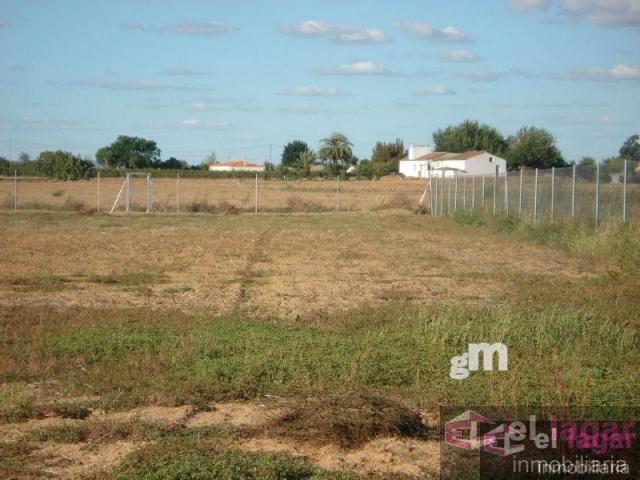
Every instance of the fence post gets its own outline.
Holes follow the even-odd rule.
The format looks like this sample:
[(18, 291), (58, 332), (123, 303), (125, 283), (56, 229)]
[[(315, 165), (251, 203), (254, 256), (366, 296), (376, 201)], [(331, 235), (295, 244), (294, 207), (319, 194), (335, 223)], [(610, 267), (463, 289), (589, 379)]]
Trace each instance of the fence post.
[(150, 213), (151, 203), (151, 177), (149, 173), (148, 172), (146, 177), (147, 183), (147, 202), (146, 213), (148, 214)]
[(444, 185), (444, 176), (443, 172), (441, 172), (440, 179), (440, 196), (439, 194), (440, 200), (440, 214), (444, 216), (444, 190), (445, 186)]
[(481, 206), (484, 207), (485, 203), (485, 175), (483, 172), (482, 181), (482, 193), (481, 202)]
[(624, 160), (623, 166), (624, 164), (623, 181), (623, 211), (622, 209), (623, 224), (627, 224), (627, 160)]
[(180, 209), (180, 175), (181, 174), (177, 173), (176, 182), (176, 213), (179, 213)]
[(600, 179), (600, 167), (599, 163), (596, 163), (596, 179), (595, 202), (595, 228), (597, 233), (599, 223), (599, 201)]
[(571, 212), (571, 216), (573, 220), (575, 217), (575, 201), (576, 179), (576, 165), (574, 162), (572, 169), (572, 191)]
[(14, 170), (14, 211), (17, 211), (17, 170), (18, 169)]
[(519, 188), (518, 213), (520, 217), (522, 215), (523, 191), (523, 169), (521, 165), (520, 169)]
[(438, 194), (434, 192), (433, 187), (433, 176), (429, 171), (429, 180), (430, 202), (430, 213), (432, 217), (434, 214), (434, 201), (435, 201), (437, 205), (437, 200), (436, 195)]
[(448, 185), (448, 195), (447, 210), (447, 214), (449, 214), (451, 210), (451, 202), (452, 180), (453, 179), (449, 178)]
[(552, 221), (554, 217), (554, 203), (555, 181), (555, 167), (552, 167), (551, 172), (551, 196), (550, 211), (550, 215)]
[(126, 207), (126, 212), (129, 213), (130, 201), (130, 175), (128, 172), (126, 175), (126, 203), (125, 201)]
[(454, 211), (458, 210), (457, 209), (458, 186), (458, 176), (457, 171), (454, 171)]
[(258, 175), (256, 172), (255, 177), (255, 212), (253, 213), (257, 214), (258, 212)]
[(467, 201), (466, 203), (466, 193), (467, 179), (467, 175), (465, 174), (463, 178), (464, 178), (463, 183), (463, 208), (466, 212)]
[(476, 208), (475, 207), (475, 176), (472, 176), (472, 209)]
[(506, 214), (509, 214), (509, 201), (508, 180), (508, 171), (509, 170), (505, 169), (505, 187), (504, 204)]
[(493, 187), (493, 215), (495, 216), (497, 212), (497, 187), (499, 171), (499, 166), (497, 165), (496, 164), (495, 169)]
[(97, 175), (97, 212), (100, 212), (100, 173), (98, 170)]
[(534, 191), (534, 210), (533, 208), (534, 221), (538, 220), (537, 219), (537, 208), (538, 188), (538, 168), (535, 169)]

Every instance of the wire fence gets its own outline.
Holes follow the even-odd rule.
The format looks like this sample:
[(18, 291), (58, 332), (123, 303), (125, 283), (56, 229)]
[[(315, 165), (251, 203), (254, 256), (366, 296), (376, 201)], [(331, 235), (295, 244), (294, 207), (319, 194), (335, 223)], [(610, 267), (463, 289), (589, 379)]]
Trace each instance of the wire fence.
[(428, 179), (426, 203), (432, 215), (449, 215), (461, 210), (482, 209), (494, 215), (512, 214), (537, 220), (568, 220), (593, 223), (595, 227), (605, 222), (627, 223), (640, 220), (640, 162), (624, 161), (618, 170), (603, 170), (599, 165), (544, 169), (524, 169), (516, 171), (501, 172), (496, 168), (494, 175), (470, 175), (456, 171), (441, 173)]
[(625, 161), (617, 171), (605, 170), (598, 165), (548, 169), (530, 169), (481, 175), (470, 175), (456, 170), (426, 179), (412, 179), (395, 176), (378, 180), (300, 179), (227, 178), (223, 179), (154, 177), (150, 174), (125, 174), (121, 177), (95, 178), (87, 180), (69, 181), (17, 176), (0, 178), (0, 208), (6, 209), (98, 211), (108, 213), (184, 213), (188, 212), (219, 213), (318, 212), (341, 211), (375, 211), (389, 209), (417, 210), (419, 199), (424, 210), (434, 215), (450, 215), (458, 211), (481, 210), (488, 214), (502, 215), (510, 214), (534, 220), (570, 220), (578, 222), (591, 222), (595, 227), (605, 222), (629, 223), (640, 220), (640, 162)]
[(145, 174), (126, 174), (122, 177), (97, 177), (86, 180), (68, 181), (20, 176), (0, 178), (0, 208), (12, 210), (57, 210), (98, 211), (106, 213), (262, 213), (360, 211), (374, 211), (392, 209), (415, 210), (418, 199), (424, 189), (424, 179), (403, 179), (398, 176), (378, 180), (306, 179), (220, 178), (221, 179), (170, 177), (155, 177)]

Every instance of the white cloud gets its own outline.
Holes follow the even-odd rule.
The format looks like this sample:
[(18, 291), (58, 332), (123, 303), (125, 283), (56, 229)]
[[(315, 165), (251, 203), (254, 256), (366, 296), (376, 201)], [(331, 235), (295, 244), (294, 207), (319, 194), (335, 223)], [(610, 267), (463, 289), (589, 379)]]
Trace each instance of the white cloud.
[(597, 25), (607, 27), (635, 27), (640, 26), (640, 1), (636, 0), (563, 0), (561, 3), (561, 8), (563, 12), (577, 20), (585, 20)]
[(435, 28), (423, 22), (415, 21), (395, 21), (393, 26), (417, 38), (441, 41), (446, 42), (469, 42), (471, 40), (466, 34), (455, 27), (449, 26), (442, 28)]
[(493, 82), (499, 80), (500, 74), (494, 72), (488, 71), (469, 71), (465, 72), (459, 72), (454, 75), (457, 77), (475, 82)]
[(197, 76), (208, 75), (208, 72), (200, 71), (182, 67), (173, 67), (163, 70), (161, 73), (165, 75), (178, 76)]
[(361, 60), (348, 64), (344, 64), (336, 68), (326, 69), (318, 69), (317, 73), (328, 75), (394, 75), (395, 73), (389, 70), (382, 65), (371, 60)]
[(281, 28), (282, 33), (293, 36), (312, 37), (319, 37), (326, 38), (335, 43), (354, 44), (372, 44), (387, 43), (392, 40), (382, 30), (375, 28), (360, 28), (337, 24), (333, 24), (325, 21), (317, 20), (307, 20), (295, 25), (285, 26)]
[(441, 55), (440, 58), (442, 61), (450, 63), (461, 63), (474, 62), (479, 60), (479, 57), (475, 54), (466, 50), (456, 50), (454, 51), (446, 52)]
[(177, 91), (190, 92), (201, 91), (202, 89), (193, 87), (167, 84), (155, 81), (129, 81), (93, 80), (89, 81), (73, 82), (74, 85), (86, 86), (94, 88), (111, 90), (132, 91)]
[(526, 11), (543, 10), (549, 8), (549, 0), (512, 0), (511, 5), (514, 10), (521, 11)]
[(227, 130), (233, 128), (231, 124), (227, 122), (203, 122), (202, 120), (195, 118), (191, 118), (182, 121), (182, 127), (190, 129), (199, 129), (222, 130)]
[(608, 68), (577, 68), (570, 70), (567, 74), (561, 75), (561, 78), (566, 78), (578, 80), (609, 81), (640, 80), (640, 67), (631, 66), (623, 64), (618, 64)]
[(415, 89), (412, 93), (415, 95), (433, 95), (438, 96), (451, 95), (455, 95), (454, 91), (444, 85), (432, 85), (434, 86), (423, 87)]
[(304, 85), (298, 85), (282, 93), (285, 95), (292, 96), (322, 97), (330, 97), (345, 96), (346, 94), (334, 88), (323, 88), (318, 86)]
[(121, 28), (129, 30), (135, 30), (147, 32), (158, 33), (168, 32), (182, 35), (201, 36), (211, 37), (237, 30), (236, 28), (223, 22), (212, 21), (210, 22), (200, 22), (188, 21), (164, 26), (149, 24), (144, 24), (132, 21), (125, 21), (121, 23)]

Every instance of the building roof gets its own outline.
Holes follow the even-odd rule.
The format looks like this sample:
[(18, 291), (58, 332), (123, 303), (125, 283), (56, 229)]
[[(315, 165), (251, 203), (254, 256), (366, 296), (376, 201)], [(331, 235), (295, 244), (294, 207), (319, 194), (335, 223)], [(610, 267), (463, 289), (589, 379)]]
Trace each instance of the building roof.
[(412, 160), (406, 158), (400, 159), (403, 161), (429, 161), (452, 160), (466, 160), (487, 152), (485, 151), (469, 151), (460, 153), (444, 152), (434, 152), (424, 155)]
[(210, 163), (209, 166), (230, 167), (248, 167), (261, 168), (265, 165), (248, 162), (245, 160), (230, 160), (225, 162), (219, 163)]

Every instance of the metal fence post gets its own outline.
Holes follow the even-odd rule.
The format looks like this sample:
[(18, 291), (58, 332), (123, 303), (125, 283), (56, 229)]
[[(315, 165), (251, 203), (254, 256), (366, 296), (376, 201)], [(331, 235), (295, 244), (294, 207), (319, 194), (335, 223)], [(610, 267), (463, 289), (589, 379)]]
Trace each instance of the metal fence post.
[(458, 210), (457, 209), (458, 188), (458, 175), (456, 171), (454, 171), (454, 211)]
[(463, 183), (463, 209), (466, 210), (467, 204), (466, 199), (467, 175), (465, 174), (463, 178), (464, 178)]
[(483, 172), (482, 181), (482, 193), (481, 202), (481, 206), (484, 207), (485, 203), (485, 175)]
[(552, 167), (551, 172), (551, 196), (550, 211), (550, 215), (552, 221), (554, 217), (554, 203), (555, 181), (555, 167)]
[(571, 210), (571, 216), (573, 220), (575, 217), (575, 202), (576, 180), (576, 165), (574, 162), (572, 169), (572, 189)]
[(497, 165), (496, 164), (495, 169), (493, 187), (493, 215), (495, 216), (497, 212), (497, 187), (499, 171), (499, 166)]
[(596, 179), (595, 202), (595, 228), (597, 232), (599, 223), (599, 207), (600, 173), (600, 167), (599, 163), (596, 163)]
[(518, 213), (520, 217), (522, 214), (523, 194), (523, 170), (521, 165), (520, 169), (519, 188)]
[(336, 212), (340, 212), (340, 177), (338, 174), (336, 177)]
[(149, 214), (151, 209), (151, 177), (149, 173), (148, 172), (146, 177), (147, 183), (147, 202), (146, 213)]
[(126, 207), (126, 212), (129, 213), (130, 203), (130, 175), (128, 172), (126, 175), (126, 203), (125, 201)]
[(472, 176), (472, 209), (476, 208), (475, 207), (475, 176)]
[(14, 211), (18, 210), (17, 209), (17, 170), (18, 169), (14, 170)]
[(253, 213), (257, 214), (258, 212), (258, 175), (256, 172), (255, 177), (255, 212)]
[(623, 222), (625, 225), (627, 222), (627, 160), (624, 160), (623, 166), (624, 164), (623, 181), (623, 208), (622, 212)]
[(504, 206), (506, 214), (509, 214), (509, 201), (508, 180), (508, 170), (505, 169), (505, 187), (504, 202)]
[(453, 179), (449, 178), (448, 185), (448, 195), (447, 210), (447, 214), (449, 214), (451, 210), (451, 202), (452, 184), (452, 180)]
[(440, 200), (440, 212), (441, 216), (444, 215), (444, 174), (445, 173), (441, 172), (440, 179), (440, 196), (439, 194)]
[(180, 209), (180, 175), (181, 174), (177, 173), (176, 182), (176, 213), (179, 213)]
[(538, 168), (535, 169), (534, 191), (534, 203), (533, 216), (535, 222), (537, 219), (537, 208), (538, 188)]
[(100, 203), (101, 205), (100, 196), (100, 173), (98, 170), (97, 175), (97, 212), (100, 212)]

